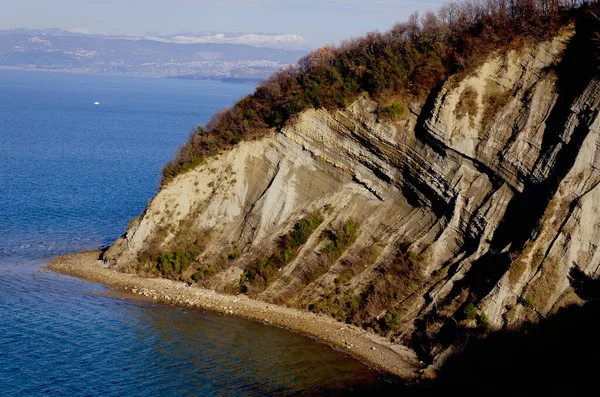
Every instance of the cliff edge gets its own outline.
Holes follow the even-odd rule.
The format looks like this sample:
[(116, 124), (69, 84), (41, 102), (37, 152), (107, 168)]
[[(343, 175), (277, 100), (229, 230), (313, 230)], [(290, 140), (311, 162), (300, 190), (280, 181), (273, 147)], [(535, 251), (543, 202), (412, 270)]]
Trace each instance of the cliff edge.
[(571, 285), (569, 273), (575, 268), (593, 277), (600, 275), (600, 256), (595, 249), (600, 236), (600, 116), (600, 81), (594, 68), (582, 66), (592, 54), (581, 50), (590, 39), (570, 25), (548, 40), (526, 44), (502, 53), (491, 53), (482, 64), (467, 74), (451, 76), (422, 102), (413, 101), (404, 114), (391, 120), (381, 117), (381, 104), (364, 94), (344, 110), (310, 109), (264, 138), (239, 144), (167, 182), (128, 231), (103, 254), (104, 261), (120, 271), (194, 281), (215, 291), (247, 295), (269, 302), (320, 312), (391, 337), (393, 341), (413, 347), (425, 362), (441, 361), (470, 337), (485, 330), (517, 327), (526, 322), (535, 322), (568, 305), (583, 303)]

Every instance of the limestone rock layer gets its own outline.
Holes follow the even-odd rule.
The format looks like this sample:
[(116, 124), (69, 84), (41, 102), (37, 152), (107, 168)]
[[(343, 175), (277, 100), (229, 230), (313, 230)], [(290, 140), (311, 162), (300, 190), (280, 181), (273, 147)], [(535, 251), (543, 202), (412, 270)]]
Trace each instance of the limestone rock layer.
[[(196, 262), (180, 276), (187, 280), (200, 266), (216, 270), (200, 282), (206, 287), (235, 293), (248, 265), (277, 251), (279, 239), (313, 211), (320, 211), (324, 220), (290, 261), (284, 264), (266, 284), (248, 291), (254, 296), (270, 302), (318, 310), (361, 325), (395, 335), (398, 341), (420, 348), (420, 352), (434, 357), (454, 342), (441, 336), (460, 323), (473, 326), (477, 320), (465, 318), (464, 307), (470, 303), (491, 328), (514, 327), (550, 314), (563, 306), (579, 302), (568, 277), (574, 267), (591, 276), (599, 276), (600, 254), (596, 249), (600, 236), (600, 82), (594, 75), (572, 69), (580, 60), (577, 50), (578, 35), (571, 29), (565, 29), (552, 40), (491, 56), (475, 71), (463, 77), (453, 76), (423, 104), (411, 104), (407, 117), (393, 122), (377, 119), (378, 104), (364, 95), (344, 111), (307, 110), (292, 124), (264, 139), (243, 143), (164, 185), (142, 215), (104, 255), (105, 262), (124, 271), (153, 272), (143, 262), (148, 250), (169, 251), (192, 239), (200, 248)], [(325, 232), (338, 230), (351, 218), (358, 224), (354, 241), (335, 256), (324, 251), (331, 238)]]

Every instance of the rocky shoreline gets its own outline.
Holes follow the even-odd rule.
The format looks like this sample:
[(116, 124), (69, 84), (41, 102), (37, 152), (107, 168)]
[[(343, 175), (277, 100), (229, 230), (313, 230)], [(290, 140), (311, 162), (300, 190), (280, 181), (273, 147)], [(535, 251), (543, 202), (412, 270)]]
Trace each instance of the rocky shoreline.
[(419, 360), (414, 352), (403, 345), (393, 344), (387, 339), (351, 325), (344, 324), (326, 316), (275, 305), (241, 296), (224, 295), (181, 282), (157, 278), (146, 278), (120, 272), (110, 269), (99, 259), (99, 250), (55, 257), (48, 265), (48, 269), (59, 273), (110, 286), (119, 295), (128, 298), (149, 299), (156, 302), (193, 307), (270, 324), (303, 334), (337, 348), (377, 369), (387, 372), (406, 380), (416, 379), (421, 373)]

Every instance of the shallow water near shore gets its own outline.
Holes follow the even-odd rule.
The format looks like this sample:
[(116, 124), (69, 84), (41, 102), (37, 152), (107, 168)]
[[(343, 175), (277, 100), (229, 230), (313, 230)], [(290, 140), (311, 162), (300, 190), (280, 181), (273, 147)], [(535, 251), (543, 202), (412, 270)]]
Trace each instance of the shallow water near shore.
[(251, 91), (253, 86), (208, 82), (0, 70), (0, 396), (49, 395), (222, 395), (361, 394), (367, 390), (390, 388), (390, 380), (349, 356), (300, 335), (258, 323), (188, 309), (124, 299), (108, 294), (108, 288), (46, 271), (41, 268), (51, 256), (109, 244), (125, 230), (128, 221), (140, 213), (157, 188), (159, 169), (196, 124), (204, 123), (213, 112)]

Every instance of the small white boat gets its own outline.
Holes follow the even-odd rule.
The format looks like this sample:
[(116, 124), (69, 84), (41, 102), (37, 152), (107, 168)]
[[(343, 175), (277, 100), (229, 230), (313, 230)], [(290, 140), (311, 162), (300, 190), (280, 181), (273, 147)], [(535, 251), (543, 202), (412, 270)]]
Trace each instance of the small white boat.
[(99, 102), (95, 102), (94, 105), (100, 105), (100, 103)]

